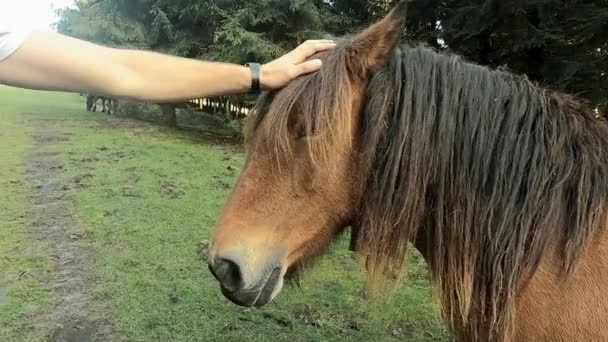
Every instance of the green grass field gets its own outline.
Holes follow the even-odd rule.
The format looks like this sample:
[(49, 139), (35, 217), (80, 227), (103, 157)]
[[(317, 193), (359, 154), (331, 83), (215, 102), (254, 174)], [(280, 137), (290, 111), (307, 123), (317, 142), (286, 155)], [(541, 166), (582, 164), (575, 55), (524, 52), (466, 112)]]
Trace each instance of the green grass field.
[(216, 283), (197, 253), (197, 242), (209, 239), (215, 220), (244, 160), (241, 147), (209, 141), (194, 133), (176, 132), (151, 124), (84, 111), (84, 100), (77, 95), (36, 92), (0, 87), (0, 248), (0, 341), (44, 340), (51, 332), (44, 329), (23, 330), (24, 323), (53, 308), (62, 300), (45, 285), (44, 279), (18, 276), (26, 269), (38, 269), (53, 273), (52, 249), (28, 249), (32, 229), (23, 215), (30, 205), (27, 195), (33, 190), (24, 175), (27, 157), (33, 146), (31, 136), (35, 125), (65, 134), (71, 138), (46, 147), (56, 152), (60, 164), (54, 176), (70, 196), (70, 211), (82, 227), (80, 243), (91, 252), (86, 294), (93, 311), (113, 325), (118, 339), (132, 341), (446, 341), (447, 336), (443, 325), (433, 311), (426, 271), (419, 257), (412, 260), (408, 278), (389, 301), (374, 303), (363, 297), (364, 278), (347, 249), (346, 239), (335, 244), (315, 269), (305, 273), (300, 288), (288, 286), (275, 301), (262, 309), (239, 308), (223, 298)]

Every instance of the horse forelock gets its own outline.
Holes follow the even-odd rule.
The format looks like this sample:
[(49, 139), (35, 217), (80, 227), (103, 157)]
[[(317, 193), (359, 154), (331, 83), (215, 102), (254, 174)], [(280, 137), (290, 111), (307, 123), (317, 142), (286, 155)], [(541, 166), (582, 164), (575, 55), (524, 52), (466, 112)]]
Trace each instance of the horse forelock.
[(475, 340), (501, 340), (511, 333), (515, 292), (530, 278), (553, 242), (562, 250), (564, 277), (571, 273), (596, 232), (602, 231), (606, 225), (605, 201), (608, 190), (608, 129), (604, 120), (599, 119), (583, 104), (573, 97), (539, 88), (523, 77), (465, 62), (455, 55), (444, 55), (427, 48), (402, 46), (395, 49), (393, 58), (373, 76), (368, 89), (363, 121), (362, 144), (366, 158), (369, 178), (357, 228), (357, 250), (366, 259), (370, 282), (377, 287), (403, 273), (408, 243), (420, 236), (424, 242), (435, 291), (454, 332)]
[(299, 77), (280, 91), (266, 94), (261, 97), (256, 106), (255, 113), (249, 121), (246, 135), (250, 149), (253, 144), (262, 142), (278, 159), (283, 158), (290, 159), (294, 151), (294, 143), (300, 138), (306, 137), (310, 158), (320, 165), (327, 165), (338, 159), (336, 155), (346, 152), (344, 148), (340, 149), (336, 146), (347, 146), (346, 142), (352, 140), (351, 119), (352, 91), (346, 61), (348, 55), (347, 46), (349, 37), (341, 38), (336, 49), (313, 56), (323, 61), (323, 68), (315, 73)]

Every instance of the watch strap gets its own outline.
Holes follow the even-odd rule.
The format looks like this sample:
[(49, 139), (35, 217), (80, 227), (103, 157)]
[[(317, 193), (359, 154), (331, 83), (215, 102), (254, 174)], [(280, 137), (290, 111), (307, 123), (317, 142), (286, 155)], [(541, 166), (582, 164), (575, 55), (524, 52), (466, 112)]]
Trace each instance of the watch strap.
[(247, 63), (246, 66), (250, 68), (251, 74), (251, 91), (256, 92), (260, 92), (261, 88), (260, 79), (260, 67), (261, 67), (259, 63)]

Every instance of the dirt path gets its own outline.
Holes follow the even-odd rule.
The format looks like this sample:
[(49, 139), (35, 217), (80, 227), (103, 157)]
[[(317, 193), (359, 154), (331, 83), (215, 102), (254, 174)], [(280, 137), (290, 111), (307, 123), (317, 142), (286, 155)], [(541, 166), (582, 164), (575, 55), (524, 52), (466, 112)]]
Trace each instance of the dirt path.
[(27, 219), (31, 226), (31, 232), (36, 248), (49, 251), (53, 269), (48, 275), (36, 274), (30, 275), (40, 279), (53, 291), (60, 301), (51, 313), (33, 319), (29, 328), (51, 330), (48, 341), (53, 342), (115, 341), (110, 324), (94, 316), (88, 309), (87, 298), (84, 291), (87, 283), (87, 271), (91, 255), (81, 243), (82, 231), (77, 221), (71, 216), (69, 195), (64, 186), (53, 182), (54, 175), (62, 168), (55, 153), (49, 151), (49, 147), (69, 140), (69, 135), (55, 131), (41, 124), (34, 125), (34, 145), (27, 161), (27, 179), (31, 182), (33, 189), (31, 200), (32, 206), (26, 214)]

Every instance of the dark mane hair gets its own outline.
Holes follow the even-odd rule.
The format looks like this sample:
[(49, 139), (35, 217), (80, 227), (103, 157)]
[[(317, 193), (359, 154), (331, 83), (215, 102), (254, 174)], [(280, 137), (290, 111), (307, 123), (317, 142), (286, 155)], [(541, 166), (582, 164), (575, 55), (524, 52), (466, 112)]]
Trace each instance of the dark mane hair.
[(555, 247), (563, 253), (563, 277), (572, 272), (595, 232), (604, 229), (606, 222), (605, 200), (608, 194), (608, 128), (604, 120), (596, 118), (590, 109), (573, 97), (539, 88), (523, 77), (465, 62), (457, 55), (444, 55), (427, 48), (402, 45), (394, 50), (393, 58), (371, 79), (363, 121), (364, 133), (363, 142), (369, 162), (369, 182), (360, 220), (357, 247), (368, 259), (368, 270), (373, 281), (396, 271), (402, 273), (408, 241), (423, 241), (435, 288), (447, 319), (455, 332), (483, 341), (498, 340), (510, 335), (515, 291), (527, 281), (537, 268), (543, 256)]
[(564, 278), (571, 273), (593, 237), (607, 225), (605, 202), (608, 193), (608, 126), (583, 103), (571, 96), (539, 88), (523, 77), (465, 62), (456, 55), (441, 54), (424, 47), (397, 46), (383, 67), (372, 75), (365, 97), (365, 108), (360, 119), (362, 137), (350, 137), (353, 96), (349, 84), (349, 57), (346, 39), (334, 50), (322, 56), (325, 64), (321, 72), (295, 80), (273, 99), (261, 100), (258, 113), (252, 121), (251, 128), (265, 138), (277, 155), (291, 155), (294, 135), (305, 134), (319, 137), (310, 143), (311, 154), (329, 162), (336, 153), (335, 142), (341, 139), (360, 139), (368, 177), (355, 229), (357, 251), (365, 258), (371, 284), (384, 284), (387, 278), (404, 273), (408, 242), (421, 241), (431, 272), (434, 290), (454, 333), (478, 340), (500, 340), (511, 334), (515, 291), (530, 279), (546, 253), (556, 250), (562, 254)]

